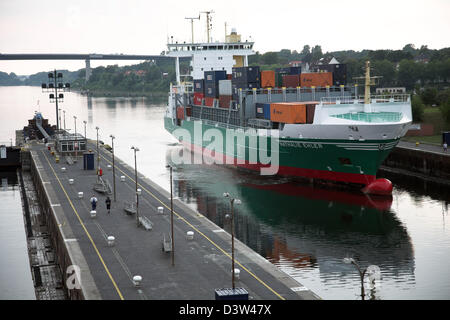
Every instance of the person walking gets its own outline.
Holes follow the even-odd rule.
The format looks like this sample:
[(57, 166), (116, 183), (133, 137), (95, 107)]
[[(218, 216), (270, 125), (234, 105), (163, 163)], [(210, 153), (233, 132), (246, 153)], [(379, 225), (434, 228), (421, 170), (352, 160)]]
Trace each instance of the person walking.
[(93, 212), (95, 209), (96, 211), (96, 207), (98, 199), (94, 196), (96, 195), (93, 195), (90, 200), (92, 207)]
[(111, 200), (109, 196), (108, 195), (105, 201), (106, 207), (108, 211), (108, 214), (110, 214), (111, 202)]
[(444, 142), (443, 145), (444, 152), (447, 152), (447, 147), (448, 147), (446, 142)]

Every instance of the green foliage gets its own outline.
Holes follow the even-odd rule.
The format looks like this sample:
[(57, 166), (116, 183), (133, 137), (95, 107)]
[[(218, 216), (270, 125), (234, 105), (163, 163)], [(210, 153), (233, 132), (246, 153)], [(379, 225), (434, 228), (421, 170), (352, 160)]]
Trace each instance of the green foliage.
[(439, 108), (441, 112), (443, 119), (448, 123), (446, 124), (450, 124), (450, 99), (440, 105)]
[(437, 98), (438, 90), (434, 87), (427, 87), (422, 91), (420, 95), (422, 100), (425, 105), (431, 105), (438, 104)]
[(412, 110), (413, 121), (418, 122), (422, 121), (423, 120), (424, 112), (424, 105), (419, 95), (414, 95), (412, 98), (411, 104)]

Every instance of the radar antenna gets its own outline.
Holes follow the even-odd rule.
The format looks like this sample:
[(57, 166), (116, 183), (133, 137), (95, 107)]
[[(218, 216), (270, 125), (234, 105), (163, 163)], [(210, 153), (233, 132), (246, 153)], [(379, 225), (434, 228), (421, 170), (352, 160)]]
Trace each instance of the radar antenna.
[(191, 42), (193, 45), (194, 41), (194, 31), (193, 20), (200, 20), (200, 13), (198, 17), (185, 17), (185, 19), (187, 19), (191, 21), (191, 28), (192, 38), (192, 42)]

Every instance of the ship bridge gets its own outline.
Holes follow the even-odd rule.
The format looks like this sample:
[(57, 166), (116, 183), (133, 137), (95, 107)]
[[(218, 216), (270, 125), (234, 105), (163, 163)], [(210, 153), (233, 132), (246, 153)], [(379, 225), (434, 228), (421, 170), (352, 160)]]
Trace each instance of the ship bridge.
[[(176, 58), (177, 81), (180, 82), (179, 65), (179, 58), (191, 57), (191, 75), (193, 79), (204, 79), (204, 71), (225, 70), (228, 74), (232, 74), (232, 68), (237, 67), (248, 66), (248, 56), (256, 54), (253, 50), (254, 42), (238, 42), (225, 42), (203, 43), (174, 43), (168, 44), (167, 56)], [(186, 76), (190, 75), (182, 75)]]

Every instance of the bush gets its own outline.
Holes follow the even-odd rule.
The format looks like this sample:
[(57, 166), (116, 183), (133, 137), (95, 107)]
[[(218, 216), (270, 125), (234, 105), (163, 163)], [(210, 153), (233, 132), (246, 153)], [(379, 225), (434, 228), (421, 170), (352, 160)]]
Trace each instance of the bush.
[(414, 95), (412, 98), (412, 104), (411, 102), (412, 110), (413, 121), (418, 122), (419, 122), (423, 120), (424, 110), (424, 105), (419, 95)]
[(439, 106), (443, 118), (449, 125), (450, 123), (450, 99), (443, 103)]

